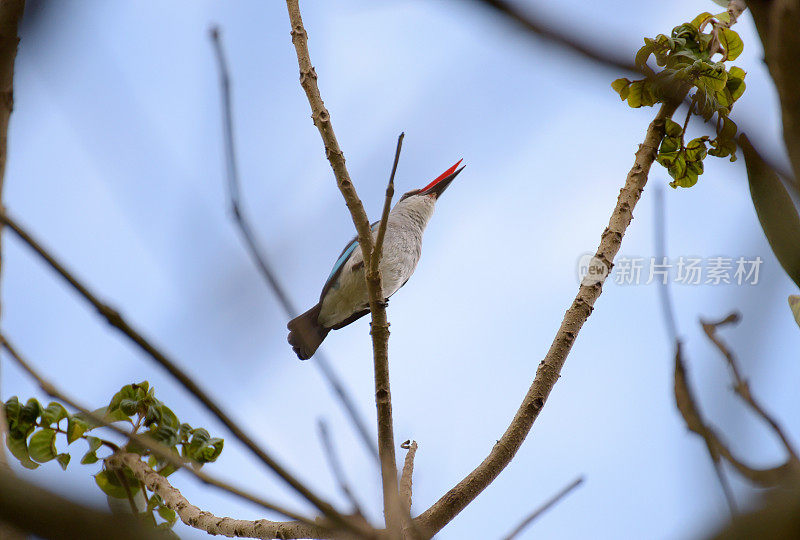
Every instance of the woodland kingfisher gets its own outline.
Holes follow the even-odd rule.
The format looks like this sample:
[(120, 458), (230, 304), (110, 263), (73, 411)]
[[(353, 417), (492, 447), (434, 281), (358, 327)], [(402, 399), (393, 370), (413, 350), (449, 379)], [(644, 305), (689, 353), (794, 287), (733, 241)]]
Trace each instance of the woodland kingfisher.
[[(370, 312), (366, 285), (363, 255), (357, 237), (348, 243), (336, 261), (322, 289), (319, 301), (315, 306), (288, 323), (288, 340), (299, 358), (303, 360), (311, 358), (331, 329), (341, 329)], [(433, 214), (436, 201), (461, 171), (460, 161), (422, 188), (411, 191), (403, 195), (389, 213), (382, 254), (379, 266), (384, 294), (387, 300), (409, 280), (420, 258), (423, 234), (428, 222)], [(373, 239), (377, 234), (378, 222), (372, 224)]]

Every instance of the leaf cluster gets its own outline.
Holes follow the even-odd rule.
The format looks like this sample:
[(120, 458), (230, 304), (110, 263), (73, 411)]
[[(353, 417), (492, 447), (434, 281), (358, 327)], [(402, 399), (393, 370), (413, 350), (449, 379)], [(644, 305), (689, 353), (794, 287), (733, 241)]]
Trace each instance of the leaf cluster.
[[(216, 460), (223, 450), (224, 442), (222, 438), (211, 437), (207, 429), (194, 427), (180, 421), (172, 410), (155, 397), (154, 389), (146, 382), (125, 385), (112, 398), (107, 406), (97, 409), (88, 415), (82, 413), (70, 414), (63, 405), (53, 400), (45, 407), (36, 398), (31, 398), (23, 405), (15, 395), (4, 404), (7, 427), (6, 443), (10, 451), (25, 468), (34, 469), (54, 459), (65, 470), (72, 459), (67, 449), (60, 452), (56, 446), (57, 435), (62, 435), (67, 448), (80, 438), (87, 443), (88, 448), (81, 458), (81, 464), (89, 465), (104, 459), (97, 454), (104, 446), (112, 453), (122, 450), (115, 442), (91, 434), (105, 423), (123, 422), (130, 424), (132, 433), (137, 433), (165, 445), (174, 454), (190, 461), (198, 467)], [(94, 476), (97, 484), (110, 498), (131, 499), (141, 491), (147, 506), (139, 509), (140, 516), (154, 526), (170, 528), (176, 520), (175, 512), (164, 505), (161, 497), (154, 493), (148, 495), (147, 490), (133, 475), (129, 469), (109, 470), (105, 466)], [(147, 459), (149, 466), (165, 477), (177, 470), (174, 466), (133, 441), (129, 441), (124, 447), (124, 451), (138, 454)], [(155, 513), (165, 521), (156, 525)]]
[[(645, 45), (636, 53), (635, 64), (647, 74), (643, 79), (634, 81), (624, 78), (615, 80), (611, 86), (633, 108), (655, 105), (675, 95), (675, 89), (680, 88), (692, 92), (689, 114), (695, 113), (707, 121), (717, 114), (716, 138), (702, 137), (684, 143), (686, 125), (682, 126), (670, 120), (657, 157), (658, 162), (666, 168), (674, 180), (670, 184), (673, 188), (694, 186), (703, 171), (703, 159), (708, 155), (735, 159), (737, 126), (729, 117), (732, 107), (745, 91), (745, 71), (735, 66), (728, 68), (725, 62), (735, 60), (743, 51), (743, 44), (738, 34), (727, 26), (729, 15), (725, 13), (714, 15), (706, 12), (698, 15), (693, 21), (674, 27), (670, 36), (662, 34), (653, 39), (645, 38)], [(648, 64), (651, 55), (662, 69), (656, 73)], [(722, 55), (719, 61), (712, 60), (716, 54)]]

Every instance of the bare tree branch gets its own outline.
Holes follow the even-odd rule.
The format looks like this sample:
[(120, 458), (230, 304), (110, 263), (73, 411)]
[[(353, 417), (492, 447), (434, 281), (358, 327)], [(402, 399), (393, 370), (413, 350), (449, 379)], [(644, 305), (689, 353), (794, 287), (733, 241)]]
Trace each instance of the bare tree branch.
[(779, 485), (800, 485), (800, 463), (790, 455), (786, 462), (776, 467), (765, 469), (756, 469), (747, 465), (735, 456), (722, 441), (713, 428), (707, 425), (703, 419), (688, 383), (688, 379), (680, 347), (676, 351), (675, 364), (675, 397), (677, 406), (689, 430), (702, 437), (713, 460), (716, 464), (721, 457), (730, 463), (742, 476), (755, 484), (764, 487), (771, 487)]
[(295, 520), (314, 525), (313, 521), (296, 513), (232, 486), (214, 478), (191, 465), (191, 463), (177, 455), (164, 445), (150, 438), (131, 432), (127, 431), (112, 423), (107, 422), (62, 392), (54, 385), (43, 377), (11, 344), (5, 336), (0, 333), (0, 344), (17, 364), (36, 381), (42, 391), (53, 398), (62, 402), (85, 415), (94, 423), (110, 429), (152, 452), (158, 457), (179, 469), (183, 469), (205, 483), (221, 489), (238, 497)]
[[(800, 73), (797, 68), (800, 61), (800, 34), (797, 30), (800, 26), (800, 3), (796, 0), (749, 0), (748, 4), (764, 48), (765, 59), (781, 102), (783, 133), (784, 140), (795, 175), (793, 185), (796, 191), (800, 186)], [(783, 173), (783, 178), (792, 178)]]
[(218, 517), (193, 505), (164, 477), (159, 474), (142, 461), (138, 455), (127, 453), (117, 453), (106, 459), (106, 463), (113, 468), (119, 469), (123, 467), (129, 468), (137, 479), (149, 489), (161, 497), (165, 505), (175, 511), (183, 523), (191, 527), (205, 531), (212, 535), (223, 535), (229, 537), (239, 537), (269, 539), (276, 538), (285, 539), (308, 538), (334, 538), (329, 528), (300, 521), (284, 522), (276, 522), (263, 519), (254, 521), (233, 519), (228, 517)]
[[(602, 292), (602, 283), (581, 284), (577, 296), (568, 310), (549, 350), (537, 369), (536, 376), (512, 422), (489, 454), (479, 466), (415, 520), (422, 529), (432, 536), (448, 523), (490, 484), (510, 462), (527, 436), (559, 377), (563, 366), (579, 331), (591, 313), (595, 302)], [(643, 142), (636, 153), (634, 164), (621, 191), (607, 227), (603, 233), (595, 258), (603, 263), (610, 272), (623, 237), (632, 219), (632, 212), (642, 193), (650, 168), (656, 157), (658, 146), (664, 135), (665, 121), (673, 115), (680, 101), (663, 104), (648, 128)]]
[(641, 73), (638, 67), (629, 61), (630, 55), (617, 52), (599, 50), (595, 47), (577, 40), (565, 31), (553, 29), (551, 25), (534, 15), (531, 9), (524, 9), (512, 2), (504, 0), (477, 0), (477, 3), (482, 5), (507, 18), (522, 29), (601, 65), (632, 73)]
[(564, 488), (541, 506), (528, 515), (515, 529), (504, 538), (504, 540), (512, 540), (516, 537), (530, 524), (540, 516), (555, 505), (573, 490), (582, 484), (584, 480), (583, 476), (578, 478)]
[(339, 486), (340, 490), (350, 502), (354, 512), (358, 516), (364, 517), (365, 515), (356, 497), (354, 492), (350, 487), (334, 447), (326, 422), (322, 419), (318, 419), (318, 432), (321, 440), (332, 472)]
[[(229, 72), (218, 28), (214, 27), (211, 31), (211, 37), (218, 62), (222, 100), (227, 182), (232, 215), (245, 244), (248, 252), (263, 278), (275, 294), (289, 319), (294, 318), (299, 312), (278, 279), (270, 263), (265, 250), (261, 248), (259, 243), (240, 202), (240, 189), (234, 139), (232, 104)], [(314, 364), (321, 370), (323, 377), (339, 400), (368, 451), (377, 459), (378, 453), (374, 442), (352, 399), (325, 354), (320, 350), (314, 356)]]
[(754, 412), (766, 422), (780, 439), (791, 460), (800, 463), (796, 451), (786, 435), (783, 429), (773, 417), (766, 412), (750, 391), (748, 382), (742, 376), (733, 353), (715, 333), (720, 326), (737, 323), (741, 318), (739, 314), (735, 312), (716, 322), (709, 322), (701, 320), (703, 330), (725, 358), (730, 369), (734, 380), (734, 391)]
[(722, 445), (715, 433), (704, 424), (696, 405), (696, 401), (688, 384), (688, 379), (682, 353), (682, 345), (681, 341), (676, 341), (674, 383), (674, 391), (676, 404), (690, 431), (694, 432), (703, 437), (716, 474), (730, 511), (731, 516), (735, 516), (738, 511), (734, 495), (721, 465), (721, 452), (719, 447)]
[(287, 8), (292, 29), (291, 33), (297, 56), (300, 73), (300, 82), (307, 96), (312, 112), (312, 118), (322, 137), (326, 153), (356, 229), (366, 268), (366, 283), (372, 320), (373, 351), (375, 375), (375, 397), (378, 414), (378, 446), (381, 463), (384, 508), (387, 530), (392, 534), (399, 534), (400, 528), (399, 498), (397, 494), (397, 470), (392, 422), (387, 347), (389, 332), (380, 273), (371, 271), (374, 246), (369, 220), (353, 185), (346, 167), (344, 157), (334, 133), (329, 113), (325, 107), (317, 83), (317, 76), (310, 60), (306, 34), (297, 0), (287, 0)]
[[(0, 207), (2, 207), (2, 195), (7, 158), (8, 132), (9, 121), (13, 108), (13, 87), (14, 67), (19, 40), (18, 35), (18, 27), (23, 14), (25, 4), (24, 0), (8, 0), (0, 4), (0, 97), (0, 160)], [(7, 425), (3, 403), (3, 399), (0, 399), (0, 473), (12, 474), (8, 464), (5, 446), (5, 436), (7, 432)], [(0, 537), (8, 540), (21, 539), (25, 537), (23, 533), (0, 521)], [(2, 243), (0, 243), (0, 276), (4, 268), (4, 257), (2, 251)], [(0, 315), (2, 312), (2, 300), (0, 300)]]
[[(116, 540), (136, 540), (173, 538), (163, 532), (144, 527), (129, 515), (115, 515), (89, 508), (75, 503), (5, 471), (0, 469), (0, 522), (13, 525), (18, 529), (42, 538), (112, 538)], [(11, 537), (1, 536), (5, 539)]]
[(406, 449), (407, 453), (405, 459), (400, 481), (399, 488), (401, 500), (405, 511), (409, 513), (412, 505), (412, 493), (414, 461), (418, 446), (417, 441), (406, 441), (400, 447)]
[[(679, 339), (669, 281), (663, 281), (658, 284), (659, 295), (663, 318), (667, 329), (667, 334), (674, 346), (676, 355), (680, 354), (682, 345)], [(654, 202), (655, 208), (655, 224), (654, 228), (655, 236), (655, 248), (656, 256), (663, 259), (667, 258), (666, 237), (666, 226), (664, 194), (663, 186), (658, 186)], [(737, 511), (737, 506), (724, 469), (718, 456), (712, 451), (709, 445), (709, 454), (712, 459), (712, 464), (729, 508), (731, 515), (735, 515)], [(687, 114), (686, 124), (689, 119), (689, 114)], [(687, 128), (684, 124), (684, 133)], [(691, 114), (691, 104), (689, 111)]]
[(6, 225), (25, 243), (92, 305), (108, 323), (119, 330), (155, 361), (164, 368), (187, 390), (193, 395), (218, 419), (255, 455), (289, 485), (338, 525), (345, 525), (343, 518), (330, 504), (324, 501), (298, 480), (264, 450), (230, 417), (215, 402), (194, 380), (125, 320), (119, 312), (99, 299), (36, 240), (15, 221), (5, 212), (0, 213), (0, 220)]

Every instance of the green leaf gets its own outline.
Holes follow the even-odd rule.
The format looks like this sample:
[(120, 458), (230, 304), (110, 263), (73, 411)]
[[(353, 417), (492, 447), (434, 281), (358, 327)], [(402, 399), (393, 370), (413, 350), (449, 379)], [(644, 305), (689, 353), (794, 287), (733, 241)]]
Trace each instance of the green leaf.
[(743, 79), (737, 78), (733, 78), (729, 76), (728, 81), (726, 84), (726, 88), (730, 93), (732, 102), (734, 102), (740, 98), (743, 94), (746, 88), (746, 84)]
[(51, 402), (41, 414), (41, 423), (46, 426), (49, 426), (54, 423), (56, 424), (61, 420), (69, 417), (69, 414), (65, 408), (59, 403), (55, 402)]
[(707, 12), (703, 12), (694, 18), (689, 24), (693, 27), (699, 31), (700, 25), (708, 19), (712, 18), (714, 16)]
[(139, 404), (139, 402), (135, 400), (126, 398), (121, 400), (119, 405), (119, 409), (127, 416), (131, 416), (136, 414)]
[(32, 434), (28, 447), (28, 449), (31, 459), (40, 463), (44, 463), (55, 458), (57, 454), (55, 446), (55, 442), (56, 432), (51, 429), (42, 429)]
[(790, 295), (788, 298), (788, 302), (798, 326), (800, 326), (800, 295)]
[(718, 32), (718, 38), (721, 44), (726, 51), (726, 60), (731, 61), (736, 59), (743, 52), (743, 43), (737, 32), (728, 28), (722, 28), (720, 32)]
[(87, 436), (86, 438), (89, 448), (87, 452), (84, 455), (81, 460), (81, 464), (92, 464), (97, 462), (99, 458), (97, 457), (96, 452), (102, 445), (102, 440), (95, 437)]
[(161, 497), (157, 493), (153, 493), (151, 497), (149, 498), (146, 509), (147, 512), (151, 512), (163, 504)]
[(666, 134), (671, 137), (680, 137), (683, 132), (683, 129), (681, 125), (668, 118), (666, 121), (665, 130)]
[(746, 73), (743, 69), (736, 66), (732, 66), (729, 70), (729, 78), (732, 78), (744, 80)]
[(638, 50), (634, 60), (636, 65), (640, 67), (645, 66), (649, 57), (656, 49), (656, 45), (653, 40), (648, 38), (644, 38), (645, 45)]
[(10, 433), (6, 433), (6, 444), (11, 454), (19, 460), (22, 466), (31, 469), (35, 469), (40, 465), (30, 460), (26, 438), (18, 438), (12, 437)]
[(71, 458), (70, 454), (64, 453), (63, 453), (58, 455), (57, 454), (56, 458), (59, 464), (62, 468), (64, 470), (66, 470)]
[(685, 154), (687, 160), (692, 162), (701, 161), (706, 157), (707, 153), (706, 141), (710, 138), (706, 136), (693, 139), (686, 145)]
[(177, 516), (175, 511), (167, 506), (162, 505), (158, 507), (158, 513), (165, 521), (171, 525), (175, 523)]
[(158, 406), (158, 408), (160, 415), (162, 424), (173, 428), (177, 431), (180, 427), (180, 423), (177, 417), (172, 410), (167, 407), (167, 406), (160, 403)]
[(727, 12), (721, 12), (723, 13), (715, 14), (713, 17), (719, 21), (725, 23), (729, 23), (730, 21), (730, 14)]
[(709, 90), (718, 91), (722, 90), (725, 86), (727, 79), (727, 73), (724, 68), (724, 66), (713, 66), (707, 63), (705, 67), (698, 77), (698, 87), (706, 90), (710, 94)]
[(67, 428), (67, 442), (69, 444), (82, 437), (84, 433), (90, 429), (90, 425), (80, 418), (74, 415), (69, 417)]
[(624, 78), (622, 79), (618, 79), (610, 84), (612, 89), (619, 94), (620, 99), (625, 100), (628, 96), (628, 86), (630, 86), (631, 82), (630, 80)]
[(738, 128), (735, 122), (726, 116), (722, 117), (722, 126), (718, 133), (718, 137), (725, 139), (733, 139), (737, 132)]
[(95, 481), (102, 491), (111, 497), (122, 499), (127, 499), (127, 493), (119, 481), (115, 474), (104, 470), (95, 475)]
[(796, 285), (800, 288), (800, 217), (787, 191), (775, 172), (765, 163), (752, 146), (746, 136), (741, 135), (739, 141), (744, 153), (751, 195), (761, 226), (774, 253), (783, 268)]

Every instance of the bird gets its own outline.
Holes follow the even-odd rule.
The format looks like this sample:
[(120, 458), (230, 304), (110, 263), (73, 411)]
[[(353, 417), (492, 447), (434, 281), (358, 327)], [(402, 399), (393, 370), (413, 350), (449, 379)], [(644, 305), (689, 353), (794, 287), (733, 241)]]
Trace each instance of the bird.
[[(300, 360), (310, 359), (331, 330), (341, 329), (370, 312), (366, 284), (363, 254), (356, 235), (345, 247), (336, 261), (323, 287), (317, 304), (288, 323), (288, 341)], [(423, 234), (426, 227), (433, 214), (436, 202), (464, 167), (458, 168), (463, 158), (422, 188), (407, 192), (398, 201), (389, 213), (383, 246), (383, 253), (379, 264), (385, 301), (406, 284), (413, 273), (420, 258)], [(371, 225), (373, 240), (377, 234), (378, 221)]]

